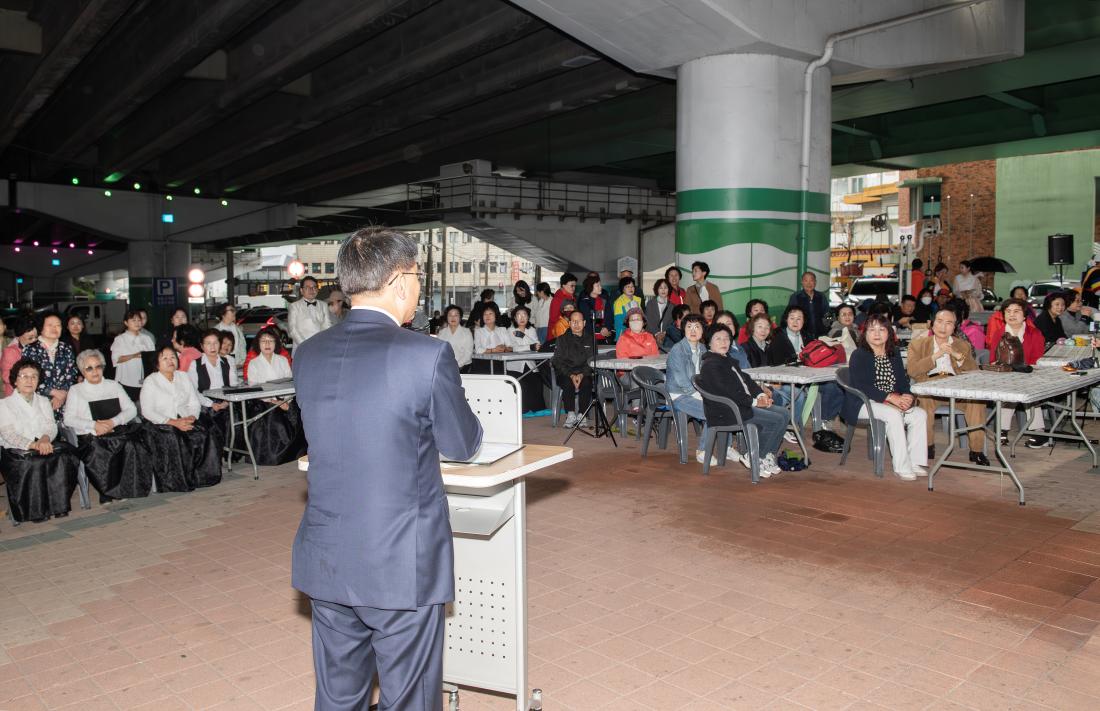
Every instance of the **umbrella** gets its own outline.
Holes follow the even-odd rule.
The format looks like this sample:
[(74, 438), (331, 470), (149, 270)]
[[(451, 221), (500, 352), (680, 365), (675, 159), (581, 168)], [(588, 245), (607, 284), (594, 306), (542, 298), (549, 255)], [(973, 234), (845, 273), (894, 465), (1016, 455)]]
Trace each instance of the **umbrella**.
[(990, 256), (973, 258), (969, 260), (971, 272), (980, 272), (989, 273), (993, 272), (1006, 273), (1015, 273), (1016, 269), (1006, 260)]

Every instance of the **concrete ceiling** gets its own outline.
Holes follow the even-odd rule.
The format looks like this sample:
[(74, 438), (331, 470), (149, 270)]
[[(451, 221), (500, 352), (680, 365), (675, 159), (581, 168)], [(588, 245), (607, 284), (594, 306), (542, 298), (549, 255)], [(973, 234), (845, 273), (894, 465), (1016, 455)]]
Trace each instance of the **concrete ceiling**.
[[(659, 76), (637, 73), (504, 0), (195, 0), (0, 0), (0, 5), (40, 28), (37, 52), (31, 36), (0, 45), (0, 173), (26, 180), (126, 186), (138, 180), (145, 190), (188, 192), (314, 205), (358, 194), (357, 210), (334, 218), (325, 207), (303, 215), (301, 235), (331, 234), (339, 225), (391, 216), (363, 193), (436, 175), (440, 164), (477, 158), (524, 169), (528, 176), (599, 174), (601, 180), (646, 180), (662, 187), (675, 187), (675, 83)], [(839, 47), (834, 92), (834, 160), (837, 172), (911, 166), (957, 156), (979, 157), (1089, 144), (1100, 130), (1100, 3), (1092, 0), (1026, 0), (1023, 56), (978, 66), (928, 68), (903, 81), (867, 81), (863, 70), (886, 71)], [(936, 2), (830, 0), (811, 4), (840, 9), (833, 25), (860, 24)], [(740, 2), (754, 11), (728, 42), (761, 36), (766, 5), (807, 7), (806, 1), (774, 3)], [(811, 53), (825, 28), (796, 21), (786, 52)], [(622, 5), (578, 1), (576, 7), (651, 8), (664, 13), (665, 0), (642, 0)], [(664, 28), (653, 42), (670, 46), (683, 36)], [(676, 2), (682, 6), (728, 8), (734, 1)], [(1000, 46), (987, 49), (987, 58), (1008, 50)]]

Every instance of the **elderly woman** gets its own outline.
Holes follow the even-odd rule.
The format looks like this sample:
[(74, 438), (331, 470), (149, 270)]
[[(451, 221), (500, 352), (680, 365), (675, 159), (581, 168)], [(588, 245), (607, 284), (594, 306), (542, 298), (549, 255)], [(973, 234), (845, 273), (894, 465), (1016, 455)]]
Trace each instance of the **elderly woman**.
[(36, 361), (24, 358), (13, 364), (10, 373), (10, 381), (14, 389), (13, 395), (0, 400), (0, 468), (4, 473), (9, 508), (12, 519), (18, 524), (24, 521), (44, 521), (53, 516), (67, 516), (71, 508), (71, 499), (75, 489), (79, 461), (71, 446), (60, 440), (54, 441), (59, 431), (51, 402), (46, 396), (37, 393), (44, 371)]
[[(506, 328), (498, 325), (500, 318), (499, 308), (493, 301), (483, 304), (479, 321), (480, 325), (473, 334), (475, 354), (487, 354), (512, 352), (512, 338)], [(471, 366), (471, 372), (490, 373), (492, 369), (490, 361), (481, 360)]]
[(1083, 305), (1081, 289), (1077, 287), (1066, 292), (1066, 308), (1060, 317), (1063, 329), (1067, 337), (1088, 334), (1092, 322), (1100, 316), (1095, 309)]
[(444, 310), (445, 324), (438, 330), (436, 337), (450, 343), (461, 373), (468, 373), (474, 350), (474, 343), (473, 336), (470, 330), (462, 325), (463, 310), (458, 305), (450, 304)]
[(148, 466), (149, 455), (144, 446), (140, 425), (134, 421), (137, 414), (136, 407), (122, 386), (115, 381), (104, 378), (105, 357), (95, 349), (82, 351), (77, 357), (77, 367), (84, 379), (70, 389), (64, 410), (64, 424), (78, 436), (78, 453), (89, 479), (100, 495), (100, 502), (105, 503), (112, 500), (147, 496), (151, 490), (152, 476)]
[(61, 340), (62, 332), (62, 319), (57, 313), (47, 312), (37, 317), (38, 340), (25, 347), (22, 354), (23, 358), (33, 360), (41, 366), (42, 373), (38, 387), (38, 393), (49, 398), (56, 420), (60, 422), (62, 415), (62, 409), (69, 390), (76, 381), (77, 375), (75, 360), (75, 354), (70, 346)]
[[(522, 407), (524, 412), (537, 412), (546, 408), (543, 393), (543, 383), (538, 373), (526, 374), (539, 370), (539, 362), (532, 360), (516, 360), (505, 363), (506, 372), (519, 379), (522, 391)], [(525, 305), (517, 305), (511, 312), (511, 325), (508, 330), (511, 338), (512, 352), (537, 351), (541, 349), (536, 330), (530, 323), (531, 310)]]
[[(987, 342), (991, 361), (996, 361), (998, 349), (1003, 338), (1007, 336), (1014, 336), (1022, 343), (1023, 359), (1024, 364), (1033, 366), (1045, 351), (1045, 338), (1035, 323), (1027, 319), (1026, 302), (1011, 297), (1003, 302), (1000, 308), (1001, 319), (995, 324), (991, 319)], [(1001, 429), (1001, 444), (1007, 444), (1008, 440), (1007, 432), (1010, 426), (1014, 408), (1002, 408), (1000, 415)], [(1042, 408), (1035, 407), (1025, 409), (1030, 429), (1043, 430)], [(1040, 448), (1053, 443), (1048, 438), (1033, 436), (1026, 441), (1029, 448)]]
[(850, 337), (853, 343), (857, 342), (859, 338), (859, 330), (856, 324), (856, 310), (851, 304), (843, 304), (837, 308), (836, 320), (833, 323), (827, 335), (832, 338), (844, 338), (846, 334)]
[(1066, 311), (1067, 296), (1062, 292), (1052, 292), (1045, 297), (1041, 312), (1037, 316), (1034, 323), (1042, 335), (1047, 347), (1065, 339), (1066, 337), (1061, 318), (1062, 314)]
[(156, 352), (157, 372), (150, 374), (142, 385), (140, 400), (142, 417), (146, 422), (143, 433), (147, 448), (151, 451), (152, 469), (158, 491), (190, 491), (197, 487), (214, 485), (221, 481), (220, 446), (209, 422), (200, 418), (201, 407), (198, 393), (187, 375), (177, 371), (178, 358), (173, 348), (165, 347)]
[[(249, 401), (247, 408), (248, 416), (257, 418), (249, 428), (249, 435), (257, 465), (276, 465), (295, 460), (305, 453), (305, 442), (300, 410), (295, 402), (274, 398)], [(279, 329), (273, 327), (266, 327), (256, 334), (249, 351), (255, 356), (249, 361), (247, 381), (249, 385), (261, 385), (268, 382), (292, 378), (292, 372), (289, 358), (280, 354), (281, 340)]]
[[(700, 373), (700, 387), (709, 393), (731, 399), (737, 406), (743, 422), (755, 424), (758, 428), (760, 451), (760, 476), (767, 478), (780, 472), (775, 455), (783, 441), (783, 435), (789, 423), (789, 416), (786, 410), (774, 404), (769, 393), (743, 372), (739, 366), (728, 358), (728, 351), (734, 339), (733, 330), (718, 322), (707, 331), (709, 352), (703, 355)], [(727, 406), (704, 400), (704, 410), (707, 423), (715, 426), (732, 425), (737, 421)], [(731, 447), (727, 455), (737, 458), (746, 468), (752, 468), (748, 453), (739, 454)]]
[(904, 480), (914, 480), (919, 476), (927, 476), (927, 416), (910, 390), (910, 381), (901, 357), (892, 325), (888, 317), (874, 313), (868, 317), (857, 351), (853, 353), (849, 363), (850, 385), (865, 394), (869, 400), (871, 412), (867, 412), (858, 397), (848, 395), (844, 410), (844, 420), (854, 422), (860, 417), (873, 417), (884, 422), (895, 475)]
[(24, 318), (17, 321), (13, 328), (14, 339), (3, 350), (0, 360), (0, 377), (3, 381), (3, 394), (6, 398), (14, 391), (10, 381), (10, 372), (13, 365), (22, 359), (22, 353), (23, 349), (36, 341), (38, 336), (37, 328), (32, 320)]
[[(701, 447), (706, 437), (706, 419), (702, 400), (691, 381), (692, 377), (699, 374), (703, 355), (707, 350), (703, 340), (705, 330), (702, 316), (698, 314), (689, 314), (682, 319), (683, 339), (672, 347), (668, 355), (666, 370), (666, 385), (672, 400), (673, 409), (695, 419), (703, 422), (704, 426), (696, 453), (696, 460), (702, 464), (706, 455)], [(715, 465), (718, 461), (712, 456), (710, 465)]]

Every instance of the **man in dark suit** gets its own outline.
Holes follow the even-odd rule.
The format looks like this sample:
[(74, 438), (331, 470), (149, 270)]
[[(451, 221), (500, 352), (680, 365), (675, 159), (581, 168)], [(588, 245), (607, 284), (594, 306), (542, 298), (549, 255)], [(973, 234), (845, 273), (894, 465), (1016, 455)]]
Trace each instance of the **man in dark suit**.
[(806, 342), (820, 337), (825, 334), (828, 330), (825, 324), (825, 315), (826, 307), (824, 295), (816, 290), (817, 280), (813, 272), (807, 270), (801, 277), (802, 290), (791, 294), (789, 301), (789, 306), (797, 306), (802, 309), (806, 320), (804, 331), (807, 337)]
[(456, 360), (449, 344), (399, 327), (416, 313), (420, 288), (416, 241), (395, 230), (370, 228), (353, 233), (340, 248), (337, 265), (340, 281), (353, 306), (343, 322), (314, 336), (297, 348), (293, 365), (295, 384), (309, 449), (308, 501), (293, 545), (292, 584), (312, 601), (314, 660), (317, 686), (315, 707), (322, 711), (366, 711), (370, 702), (372, 677), (378, 671), (381, 689), (380, 709), (429, 711), (442, 709), (442, 664), (445, 604), (454, 599), (453, 549), (447, 502), (440, 473), (439, 456), (465, 460), (479, 449), (483, 430), (465, 399)]

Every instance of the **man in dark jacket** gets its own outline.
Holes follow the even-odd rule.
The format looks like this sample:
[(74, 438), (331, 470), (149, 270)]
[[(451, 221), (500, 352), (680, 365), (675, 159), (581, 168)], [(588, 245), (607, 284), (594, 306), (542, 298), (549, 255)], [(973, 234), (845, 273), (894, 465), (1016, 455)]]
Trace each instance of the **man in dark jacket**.
[(818, 338), (826, 333), (828, 329), (825, 323), (826, 304), (824, 295), (816, 289), (817, 282), (816, 277), (811, 271), (806, 271), (801, 278), (802, 290), (791, 294), (788, 305), (801, 307), (806, 319), (805, 331), (809, 341)]
[(570, 330), (557, 337), (555, 349), (551, 363), (562, 391), (562, 404), (567, 414), (565, 427), (573, 427), (581, 416), (587, 409), (591, 400), (591, 384), (592, 371), (590, 362), (594, 357), (591, 335), (585, 331), (586, 322), (583, 313), (577, 310), (570, 313)]

